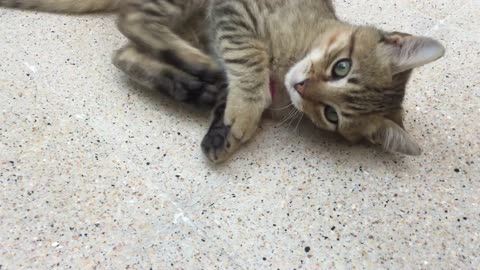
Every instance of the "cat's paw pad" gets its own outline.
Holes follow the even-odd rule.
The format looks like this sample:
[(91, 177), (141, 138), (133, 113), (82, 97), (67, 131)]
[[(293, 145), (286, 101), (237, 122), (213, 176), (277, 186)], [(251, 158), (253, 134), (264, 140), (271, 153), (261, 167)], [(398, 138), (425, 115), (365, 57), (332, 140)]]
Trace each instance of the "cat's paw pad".
[(203, 152), (209, 160), (215, 163), (219, 163), (224, 161), (237, 149), (240, 144), (240, 142), (232, 137), (230, 131), (230, 127), (224, 125), (211, 128), (205, 136), (201, 144)]
[(213, 115), (213, 120), (211, 125), (207, 133), (203, 139), (201, 145), (203, 152), (209, 160), (215, 163), (219, 163), (224, 161), (241, 145), (241, 141), (232, 136), (232, 127), (225, 124), (224, 121), (225, 104), (221, 104), (215, 108)]
[(240, 115), (240, 117), (236, 117), (230, 118), (229, 115), (232, 116), (236, 114), (225, 114), (225, 105), (221, 105), (214, 110), (214, 118), (210, 128), (203, 140), (201, 145), (204, 153), (212, 162), (217, 163), (223, 162), (235, 152), (239, 147), (253, 136), (258, 127), (259, 117), (256, 115), (252, 115), (248, 112)]

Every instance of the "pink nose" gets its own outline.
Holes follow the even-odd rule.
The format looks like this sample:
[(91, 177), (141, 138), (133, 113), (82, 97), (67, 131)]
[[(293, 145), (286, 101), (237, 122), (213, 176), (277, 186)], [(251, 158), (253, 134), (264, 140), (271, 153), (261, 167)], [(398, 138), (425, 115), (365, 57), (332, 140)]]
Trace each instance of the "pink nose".
[(306, 85), (306, 81), (302, 81), (304, 82), (297, 83), (294, 87), (297, 92), (302, 96), (303, 96), (305, 91)]

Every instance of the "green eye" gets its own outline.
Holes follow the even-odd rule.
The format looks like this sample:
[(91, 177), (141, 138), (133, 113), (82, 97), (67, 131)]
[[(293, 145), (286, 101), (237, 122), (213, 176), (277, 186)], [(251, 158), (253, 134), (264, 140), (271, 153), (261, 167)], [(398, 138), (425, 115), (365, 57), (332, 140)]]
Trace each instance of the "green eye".
[(337, 124), (339, 120), (338, 115), (336, 111), (333, 107), (329, 106), (326, 106), (324, 112), (325, 118), (330, 122), (334, 124)]
[(339, 60), (334, 66), (332, 71), (332, 75), (334, 79), (341, 79), (345, 77), (349, 74), (350, 71), (352, 66), (352, 62), (351, 59), (341, 59), (343, 60)]

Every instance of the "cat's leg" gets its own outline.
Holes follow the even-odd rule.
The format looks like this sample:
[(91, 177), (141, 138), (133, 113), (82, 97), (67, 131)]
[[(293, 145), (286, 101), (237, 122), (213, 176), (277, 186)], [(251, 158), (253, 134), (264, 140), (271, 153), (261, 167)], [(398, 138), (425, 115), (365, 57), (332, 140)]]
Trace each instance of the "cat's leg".
[(150, 89), (160, 91), (170, 96), (176, 100), (190, 102), (205, 104), (214, 104), (220, 91), (226, 87), (219, 81), (213, 84), (203, 81), (196, 77), (182, 71), (173, 66), (162, 62), (149, 55), (133, 45), (128, 45), (114, 53), (113, 62), (115, 66), (127, 74), (131, 79), (144, 86)]
[(204, 138), (202, 142), (202, 149), (206, 156), (212, 161), (217, 163), (225, 160), (244, 143), (251, 139), (258, 127), (263, 113), (267, 107), (271, 104), (271, 98), (269, 90), (269, 70), (268, 68), (269, 60), (267, 52), (262, 42), (251, 40), (247, 43), (244, 43), (240, 46), (228, 46), (229, 42), (220, 42), (222, 47), (221, 52), (225, 65), (229, 84), (226, 99), (220, 100), (214, 111), (211, 126)]
[(191, 12), (200, 12), (198, 11), (192, 11), (194, 3), (200, 8), (207, 9), (201, 6), (202, 1), (146, 1), (138, 0), (131, 2), (125, 6), (119, 16), (118, 23), (119, 30), (128, 38), (138, 46), (144, 48), (156, 57), (188, 73), (208, 82), (214, 82), (222, 76), (222, 70), (215, 60), (191, 44), (181, 37), (172, 29), (176, 27), (194, 27), (190, 25), (185, 25), (186, 17), (191, 16)]

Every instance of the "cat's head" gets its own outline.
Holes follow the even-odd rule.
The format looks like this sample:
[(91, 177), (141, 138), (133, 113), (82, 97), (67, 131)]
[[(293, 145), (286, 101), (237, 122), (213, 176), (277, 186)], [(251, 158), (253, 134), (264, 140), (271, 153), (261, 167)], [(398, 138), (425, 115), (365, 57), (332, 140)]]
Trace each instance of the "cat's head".
[(419, 67), (443, 57), (445, 51), (443, 46), (433, 39), (396, 32), (387, 33), (372, 27), (359, 27), (340, 25), (325, 34), (316, 42), (307, 56), (291, 68), (285, 78), (285, 84), (292, 102), (297, 109), (305, 113), (318, 127), (339, 133), (352, 143), (365, 139), (373, 143), (382, 145), (387, 151), (419, 156), (421, 148), (405, 130), (403, 126), (403, 112), (402, 105), (406, 86), (413, 68)]

